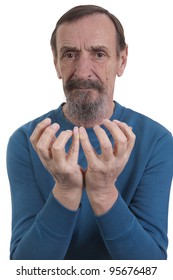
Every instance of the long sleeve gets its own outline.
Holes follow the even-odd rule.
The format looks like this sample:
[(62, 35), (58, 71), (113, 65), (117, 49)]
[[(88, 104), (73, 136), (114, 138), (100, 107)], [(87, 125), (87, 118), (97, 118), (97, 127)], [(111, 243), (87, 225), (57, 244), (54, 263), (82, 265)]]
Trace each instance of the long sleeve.
[[(48, 197), (44, 197), (38, 185), (32, 164), (30, 151), (26, 135), (22, 130), (19, 130), (13, 134), (9, 141), (7, 151), (7, 167), (11, 190), (12, 204), (12, 231), (11, 250), (10, 259), (63, 259), (67, 251), (71, 239), (78, 214), (81, 210), (75, 211), (71, 211), (63, 207), (54, 197), (51, 191), (51, 186), (47, 186), (49, 194)], [(39, 168), (36, 172), (40, 173)]]
[(166, 252), (168, 243), (167, 236), (167, 225), (168, 211), (169, 195), (173, 171), (173, 146), (172, 137), (169, 133), (160, 138), (154, 148), (150, 159), (145, 168), (145, 171), (134, 194), (128, 206), (120, 194), (117, 201), (109, 212), (99, 217), (96, 217), (103, 239), (108, 250), (113, 259), (147, 259), (145, 260), (164, 259), (168, 258)]
[[(46, 117), (50, 117), (52, 122), (58, 122), (62, 131), (69, 129), (73, 130), (74, 125), (65, 119), (61, 107), (42, 116), (24, 125), (14, 132), (9, 141), (7, 149), (7, 168), (11, 191), (12, 207), (12, 232), (10, 254), (10, 259), (74, 259), (147, 259), (167, 259), (168, 236), (167, 232), (168, 224), (169, 197), (173, 171), (173, 139), (171, 133), (164, 127), (145, 116), (124, 107), (116, 102), (116, 109), (110, 120), (117, 119), (131, 126), (136, 136), (136, 142), (128, 162), (116, 182), (116, 186), (119, 193), (118, 199), (110, 210), (102, 216), (95, 216), (93, 212), (84, 187), (80, 208), (76, 211), (69, 211), (55, 199), (52, 193), (54, 182), (52, 177), (42, 164), (29, 139), (36, 125)], [(101, 152), (98, 140), (92, 128), (88, 128), (87, 132), (93, 147), (98, 154)], [(84, 171), (87, 167), (87, 161), (82, 149), (80, 148), (78, 162)], [(110, 140), (114, 143), (113, 137), (105, 130)], [(70, 148), (70, 141), (66, 149)]]

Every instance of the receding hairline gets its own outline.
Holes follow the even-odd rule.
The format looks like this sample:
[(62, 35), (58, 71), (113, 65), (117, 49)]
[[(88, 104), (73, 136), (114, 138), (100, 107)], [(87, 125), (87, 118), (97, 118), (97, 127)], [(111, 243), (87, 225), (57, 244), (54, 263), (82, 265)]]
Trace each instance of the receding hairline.
[(68, 10), (65, 14), (61, 16), (57, 22), (53, 32), (51, 36), (51, 38), (50, 42), (52, 50), (55, 56), (57, 55), (56, 44), (56, 32), (58, 28), (62, 25), (66, 23), (69, 24), (70, 22), (74, 22), (85, 17), (90, 16), (97, 14), (101, 14), (105, 15), (113, 22), (115, 29), (115, 35), (117, 38), (118, 44), (117, 49), (117, 53), (118, 55), (120, 51), (125, 49), (126, 45), (125, 39), (123, 26), (122, 25), (118, 18), (107, 10), (99, 6), (93, 5), (81, 5), (79, 6), (73, 7), (72, 9)]

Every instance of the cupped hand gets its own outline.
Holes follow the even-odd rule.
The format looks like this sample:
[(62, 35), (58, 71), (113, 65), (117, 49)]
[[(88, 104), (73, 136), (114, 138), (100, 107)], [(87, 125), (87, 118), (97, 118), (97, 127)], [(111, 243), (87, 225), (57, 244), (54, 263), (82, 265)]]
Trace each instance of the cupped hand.
[[(45, 167), (52, 175), (55, 181), (55, 186), (53, 190), (54, 195), (63, 205), (72, 210), (76, 210), (80, 203), (82, 193), (83, 185), (83, 172), (82, 168), (78, 165), (79, 145), (79, 137), (78, 128), (74, 127), (73, 131), (69, 130), (61, 132), (56, 139), (56, 134), (60, 127), (58, 123), (51, 124), (51, 120), (47, 118), (37, 125), (30, 138), (30, 140), (40, 159)], [(66, 154), (65, 147), (68, 141), (72, 136), (72, 143), (68, 152)]]
[(118, 192), (115, 186), (116, 184), (116, 180), (123, 170), (129, 158), (135, 142), (135, 136), (131, 128), (127, 124), (117, 121), (104, 120), (103, 123), (105, 127), (109, 130), (114, 140), (114, 144), (113, 147), (104, 129), (97, 125), (93, 128), (96, 135), (100, 144), (101, 150), (101, 154), (99, 155), (96, 153), (89, 140), (86, 130), (82, 126), (79, 130), (80, 134), (80, 139), (86, 158), (87, 158), (88, 166), (84, 176), (86, 187), (87, 193), (91, 204), (96, 214), (102, 214), (110, 209), (115, 202), (118, 196)]

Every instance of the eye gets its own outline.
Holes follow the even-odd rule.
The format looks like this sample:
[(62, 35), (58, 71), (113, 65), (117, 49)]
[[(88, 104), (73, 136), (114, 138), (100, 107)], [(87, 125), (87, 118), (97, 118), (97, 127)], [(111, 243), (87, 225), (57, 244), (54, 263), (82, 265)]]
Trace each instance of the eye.
[(75, 58), (75, 53), (73, 52), (68, 52), (64, 54), (63, 53), (63, 57), (67, 59), (71, 59)]
[(96, 55), (96, 57), (100, 59), (101, 58), (105, 57), (105, 53), (103, 52), (97, 52)]

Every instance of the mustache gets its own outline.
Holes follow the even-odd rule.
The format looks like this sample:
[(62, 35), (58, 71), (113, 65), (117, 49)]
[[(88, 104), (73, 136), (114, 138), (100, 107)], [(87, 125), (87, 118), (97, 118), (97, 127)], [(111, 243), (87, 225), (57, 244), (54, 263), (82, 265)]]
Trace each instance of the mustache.
[(73, 79), (75, 80), (71, 80), (67, 81), (65, 85), (64, 84), (64, 89), (65, 91), (69, 91), (77, 89), (94, 89), (98, 91), (99, 93), (103, 93), (104, 91), (104, 87), (102, 83), (100, 81), (88, 79), (87, 80), (81, 79)]

